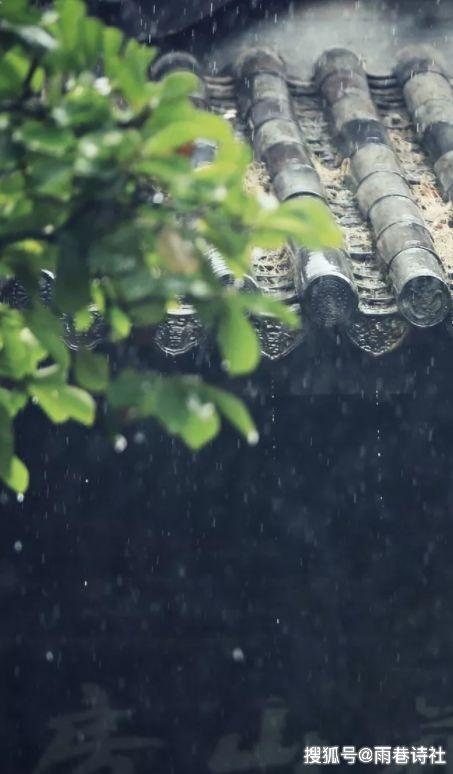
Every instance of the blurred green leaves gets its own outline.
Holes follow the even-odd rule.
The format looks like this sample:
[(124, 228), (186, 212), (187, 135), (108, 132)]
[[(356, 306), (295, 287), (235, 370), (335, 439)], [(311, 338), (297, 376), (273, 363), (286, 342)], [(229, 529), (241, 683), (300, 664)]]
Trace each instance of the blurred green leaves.
[(110, 406), (125, 411), (130, 419), (141, 419), (152, 416), (170, 433), (180, 437), (192, 450), (198, 450), (214, 437), (219, 432), (222, 416), (234, 425), (249, 443), (255, 443), (258, 438), (256, 429), (248, 411), (242, 402), (228, 392), (207, 385), (196, 376), (164, 377), (159, 374), (127, 370), (111, 382), (108, 395)]
[(24, 491), (28, 484), (28, 477), (24, 465), (15, 457), (12, 427), (12, 420), (31, 398), (55, 423), (72, 419), (87, 425), (93, 424), (95, 413), (95, 403), (90, 393), (66, 383), (70, 364), (69, 352), (62, 339), (61, 322), (48, 310), (39, 306), (23, 312), (9, 309), (0, 305), (0, 477), (12, 488), (19, 492)]
[[(200, 88), (195, 74), (175, 71), (156, 83), (149, 79), (149, 69), (156, 52), (89, 16), (82, 0), (57, 0), (44, 10), (30, 0), (1, 0), (0, 11), (0, 284), (16, 277), (26, 289), (29, 303), (21, 312), (0, 302), (0, 479), (17, 492), (26, 490), (29, 475), (14, 450), (14, 418), (31, 401), (56, 423), (74, 420), (88, 426), (95, 421), (96, 400), (104, 400), (126, 421), (151, 417), (194, 450), (211, 441), (226, 420), (252, 444), (259, 438), (247, 408), (237, 397), (191, 376), (170, 376), (125, 368), (112, 378), (109, 356), (82, 348), (75, 354), (66, 346), (63, 319), (78, 333), (89, 332), (93, 320), (101, 314), (108, 329), (107, 353), (139, 329), (157, 325), (179, 301), (192, 306), (217, 343), (223, 365), (231, 376), (243, 376), (255, 368), (261, 355), (251, 316), (279, 316), (287, 326), (297, 325), (297, 318), (287, 307), (259, 294), (221, 285), (207, 258), (208, 246), (215, 246), (236, 278), (248, 272), (253, 246), (278, 247), (289, 239), (311, 248), (341, 245), (341, 237), (323, 203), (315, 199), (281, 205), (246, 194), (243, 180), (252, 156), (248, 147), (237, 140), (229, 124), (218, 116), (195, 108), (190, 98)], [(199, 142), (208, 142), (217, 150), (210, 166), (193, 168), (191, 153)], [(43, 268), (56, 274), (51, 298), (43, 305), (40, 281)]]
[(341, 232), (333, 218), (327, 205), (317, 197), (308, 197), (301, 199), (290, 199), (273, 210), (261, 212), (257, 219), (255, 235), (256, 244), (261, 247), (272, 248), (277, 247), (290, 235), (292, 240), (312, 250), (317, 250), (325, 246), (339, 248), (343, 247), (343, 240)]
[(30, 395), (40, 407), (54, 423), (61, 423), (73, 419), (82, 424), (89, 426), (93, 424), (95, 415), (95, 404), (93, 398), (86, 392), (76, 387), (64, 384), (50, 383), (46, 380), (37, 378), (30, 383), (28, 389)]
[(75, 376), (79, 385), (94, 393), (102, 393), (107, 389), (109, 381), (109, 370), (108, 361), (106, 357), (100, 354), (96, 354), (88, 350), (81, 350), (76, 354), (75, 363)]
[(236, 376), (248, 373), (254, 369), (260, 360), (260, 349), (256, 332), (244, 314), (240, 304), (236, 298), (232, 297), (222, 311), (218, 324), (217, 336), (219, 347), (223, 357), (225, 367), (231, 375)]

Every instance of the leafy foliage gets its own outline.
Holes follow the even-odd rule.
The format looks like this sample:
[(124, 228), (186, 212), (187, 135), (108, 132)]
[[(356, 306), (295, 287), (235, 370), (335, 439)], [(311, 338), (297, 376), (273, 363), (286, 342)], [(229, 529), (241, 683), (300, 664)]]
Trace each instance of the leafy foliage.
[[(15, 277), (24, 285), (31, 303), (21, 311), (0, 302), (0, 478), (16, 491), (25, 491), (29, 474), (14, 453), (13, 419), (32, 399), (54, 423), (74, 419), (88, 426), (94, 422), (96, 405), (92, 393), (103, 396), (126, 418), (152, 417), (196, 450), (217, 434), (222, 416), (253, 442), (258, 438), (248, 411), (237, 398), (194, 377), (170, 377), (127, 369), (111, 380), (108, 357), (83, 350), (74, 355), (63, 344), (62, 318), (70, 314), (78, 331), (89, 328), (93, 312), (104, 316), (112, 342), (127, 338), (134, 327), (153, 325), (164, 317), (168, 306), (180, 297), (195, 307), (204, 324), (216, 330), (223, 362), (232, 375), (247, 373), (258, 364), (259, 351), (256, 334), (248, 319), (249, 312), (282, 315), (290, 325), (298, 323), (285, 308), (259, 296), (225, 286), (216, 278), (205, 255), (209, 245), (215, 245), (238, 278), (247, 270), (252, 246), (278, 246), (290, 236), (304, 245), (339, 244), (340, 238), (321, 202), (290, 202), (281, 206), (246, 195), (242, 180), (251, 157), (248, 148), (236, 140), (229, 125), (219, 117), (197, 109), (190, 98), (197, 85), (194, 75), (174, 72), (156, 83), (148, 75), (154, 52), (88, 16), (81, 0), (56, 0), (51, 10), (40, 11), (27, 0), (2, 0), (0, 11), (0, 280)], [(194, 169), (187, 149), (201, 139), (215, 143), (218, 149), (212, 165)], [(43, 268), (57, 276), (50, 307), (41, 302), (40, 281)]]

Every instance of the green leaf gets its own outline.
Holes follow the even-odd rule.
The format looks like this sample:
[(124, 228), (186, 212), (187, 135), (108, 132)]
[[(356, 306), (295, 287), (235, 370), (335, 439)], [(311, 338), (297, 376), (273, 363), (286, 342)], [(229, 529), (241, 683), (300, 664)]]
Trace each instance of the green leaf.
[(133, 167), (134, 172), (148, 176), (166, 187), (170, 186), (173, 181), (174, 183), (175, 176), (182, 176), (191, 174), (191, 164), (189, 158), (182, 156), (172, 154), (171, 156), (159, 158), (150, 157), (134, 162)]
[[(198, 404), (193, 401), (184, 423), (182, 423), (177, 433), (182, 439), (188, 447), (196, 451), (200, 449), (216, 437), (220, 429), (220, 420), (213, 404), (209, 403), (202, 404)], [(159, 421), (166, 427), (165, 417), (159, 417)]]
[(17, 169), (18, 162), (17, 153), (17, 148), (15, 148), (11, 137), (10, 124), (10, 119), (3, 114), (0, 117), (0, 172), (2, 173)]
[[(162, 101), (161, 94), (156, 94), (156, 99), (157, 105), (143, 126), (143, 137), (147, 139), (151, 138), (157, 131), (173, 123), (175, 119), (176, 114), (179, 121), (193, 121), (196, 117), (196, 109), (190, 100), (185, 95), (179, 99), (174, 99), (166, 101)], [(162, 91), (165, 80), (154, 84), (157, 87)]]
[(103, 28), (98, 19), (89, 17), (84, 19), (83, 28), (83, 42), (84, 64), (86, 68), (94, 69), (99, 60), (99, 57), (102, 44), (102, 32)]
[(343, 235), (326, 203), (316, 197), (306, 197), (302, 199), (288, 200), (273, 210), (269, 211), (262, 211), (256, 223), (256, 229), (253, 236), (254, 244), (261, 247), (277, 247), (289, 239), (309, 249), (316, 250), (328, 247), (335, 248), (343, 248)]
[(24, 465), (14, 454), (14, 439), (11, 418), (4, 406), (0, 406), (0, 478), (12, 489), (17, 492), (22, 493), (28, 488), (29, 480), (28, 471)]
[(2, 55), (0, 59), (0, 96), (15, 98), (21, 90), (30, 68), (30, 59), (21, 46), (15, 46)]
[(234, 395), (224, 390), (206, 385), (204, 388), (205, 395), (212, 400), (222, 414), (247, 440), (249, 444), (253, 445), (257, 443), (259, 439), (258, 432), (251, 416), (247, 408), (243, 402)]
[(214, 405), (210, 400), (205, 397), (200, 389), (200, 380), (188, 377), (186, 378), (171, 377), (167, 378), (155, 378), (154, 383), (155, 417), (170, 433), (180, 436), (189, 447), (195, 450), (199, 449), (211, 440), (218, 433), (220, 426), (220, 421)]
[(113, 106), (108, 95), (103, 95), (96, 89), (92, 80), (85, 80), (80, 78), (74, 87), (62, 98), (54, 109), (52, 115), (55, 121), (59, 126), (72, 128), (79, 132), (83, 129), (98, 129), (106, 124), (112, 125), (112, 116)]
[(155, 410), (154, 387), (153, 385), (155, 376), (147, 372), (143, 373), (138, 372), (132, 369), (124, 369), (118, 376), (110, 382), (108, 390), (108, 402), (114, 409), (118, 409), (130, 407), (136, 407), (142, 416), (146, 416), (152, 414)]
[(168, 126), (154, 134), (145, 144), (144, 151), (148, 156), (166, 154), (191, 142), (202, 139), (214, 141), (220, 143), (234, 143), (231, 127), (218, 116), (201, 111), (194, 111), (194, 116), (192, 120), (175, 120)]
[(134, 419), (152, 416), (170, 433), (179, 437), (191, 448), (195, 450), (199, 449), (211, 440), (219, 432), (220, 420), (214, 404), (204, 391), (202, 382), (196, 377), (171, 377), (165, 378), (149, 372), (140, 373), (129, 370), (125, 370), (110, 384), (108, 395), (110, 405), (117, 409), (128, 409), (129, 418)]
[(32, 381), (33, 385), (44, 386), (47, 388), (54, 387), (60, 388), (64, 385), (66, 378), (66, 373), (57, 363), (50, 365), (41, 367), (34, 372)]
[(54, 198), (63, 202), (69, 202), (73, 194), (72, 185), (74, 172), (72, 165), (64, 161), (48, 158), (35, 159), (28, 165), (28, 170), (35, 189), (35, 193), (41, 196)]
[(27, 469), (23, 462), (16, 456), (13, 456), (8, 470), (4, 473), (0, 472), (0, 476), (7, 485), (14, 491), (22, 495), (28, 488), (29, 484), (29, 474)]
[(59, 0), (55, 3), (58, 13), (58, 36), (61, 43), (63, 59), (67, 67), (74, 68), (78, 66), (83, 68), (83, 21), (86, 17), (86, 10), (84, 4), (78, 0)]
[(24, 317), (15, 310), (8, 310), (0, 319), (0, 333), (4, 344), (0, 350), (0, 374), (12, 378), (19, 380), (34, 372), (38, 364), (46, 356), (46, 351), (28, 327), (26, 327)]
[(85, 391), (71, 385), (57, 384), (50, 382), (34, 380), (28, 386), (29, 392), (53, 422), (60, 423), (73, 419), (85, 425), (92, 425), (95, 417), (95, 403), (92, 397)]
[(137, 107), (147, 102), (148, 78), (148, 73), (150, 65), (154, 56), (154, 51), (138, 44), (135, 40), (131, 39), (127, 44), (121, 61), (121, 65), (118, 69), (116, 73), (117, 80), (124, 95), (131, 103)]
[(199, 87), (199, 78), (193, 73), (185, 71), (179, 71), (177, 72), (171, 72), (162, 79), (161, 84), (161, 102), (172, 101), (191, 96)]
[(248, 244), (249, 237), (246, 231), (237, 227), (237, 223), (233, 222), (229, 223), (225, 217), (225, 213), (220, 210), (212, 210), (205, 212), (205, 220), (206, 224), (200, 224), (203, 234), (208, 242), (217, 248), (228, 265), (238, 276), (242, 276), (249, 267)]
[(76, 312), (73, 319), (73, 324), (76, 332), (81, 333), (85, 333), (89, 330), (93, 323), (93, 317), (91, 312), (89, 308), (83, 308)]
[(119, 341), (125, 338), (129, 335), (131, 328), (131, 322), (127, 314), (118, 307), (114, 307), (110, 309), (108, 317), (112, 331), (111, 336), (113, 341)]
[(69, 415), (61, 400), (60, 390), (62, 385), (40, 384), (37, 380), (28, 386), (30, 395), (33, 399), (47, 415), (51, 421), (57, 424), (65, 422), (69, 419)]
[(57, 305), (63, 312), (74, 313), (90, 303), (90, 292), (88, 268), (80, 244), (76, 242), (75, 238), (66, 234), (61, 234), (59, 240), (59, 254), (57, 264), (54, 298)]
[[(55, 39), (40, 27), (28, 24), (13, 24), (4, 19), (0, 21), (0, 31), (2, 31), (13, 34), (24, 43), (34, 48), (49, 51), (55, 49), (58, 45)], [(3, 4), (1, 10), (3, 13)]]
[(4, 19), (12, 23), (22, 24), (30, 21), (30, 17), (34, 18), (35, 14), (30, 8), (29, 0), (2, 0), (1, 7), (1, 14)]
[(60, 320), (53, 315), (49, 310), (41, 306), (42, 307), (36, 307), (29, 311), (25, 312), (25, 318), (30, 328), (38, 340), (56, 362), (65, 370), (69, 369), (70, 358), (68, 350), (63, 339), (63, 328)]
[(138, 326), (148, 326), (155, 325), (160, 322), (165, 318), (166, 310), (166, 304), (163, 302), (147, 302), (143, 303), (137, 304), (129, 308), (129, 314), (134, 324)]
[(42, 90), (44, 86), (45, 78), (45, 70), (41, 67), (37, 67), (34, 72), (31, 78), (30, 83), (30, 88), (35, 94), (39, 94)]
[(75, 140), (71, 131), (62, 128), (49, 125), (33, 120), (28, 120), (21, 127), (14, 132), (13, 137), (14, 141), (22, 144), (30, 151), (61, 159), (66, 157), (71, 148), (75, 146)]
[(117, 69), (119, 65), (119, 54), (122, 46), (123, 36), (120, 30), (114, 27), (104, 27), (102, 35), (102, 44), (104, 63), (104, 68), (107, 76), (112, 79), (116, 76)]
[(296, 328), (300, 326), (300, 319), (295, 311), (290, 307), (284, 303), (277, 300), (263, 293), (254, 293), (249, 292), (241, 294), (239, 301), (243, 309), (256, 315), (260, 315), (277, 317), (287, 326), (291, 328)]
[(66, 385), (61, 391), (61, 396), (62, 402), (66, 409), (69, 417), (85, 425), (89, 426), (93, 424), (95, 417), (96, 405), (94, 400), (86, 391), (70, 385)]
[(0, 404), (6, 411), (12, 420), (17, 414), (26, 404), (28, 400), (28, 396), (20, 390), (12, 389), (0, 388)]
[(107, 389), (109, 380), (109, 370), (108, 361), (106, 357), (100, 354), (96, 354), (86, 350), (81, 350), (76, 354), (75, 365), (75, 373), (76, 379), (79, 385), (95, 393), (102, 393)]
[(104, 235), (103, 238), (93, 243), (89, 249), (89, 260), (93, 271), (107, 273), (123, 274), (132, 271), (136, 268), (140, 251), (140, 246), (138, 230), (134, 222), (130, 223), (122, 223), (119, 227)]
[(0, 475), (3, 477), (9, 475), (9, 473), (14, 453), (14, 439), (11, 419), (8, 413), (4, 407), (0, 405)]
[(32, 239), (24, 239), (26, 240), (17, 241), (5, 248), (2, 257), (11, 269), (15, 277), (24, 283), (29, 279), (26, 289), (30, 297), (36, 298), (39, 293), (39, 280), (42, 279), (42, 269), (47, 269), (51, 271), (54, 269), (54, 257), (52, 247), (43, 241)]
[(260, 360), (260, 348), (256, 332), (245, 316), (236, 298), (232, 296), (222, 310), (217, 331), (217, 339), (224, 360), (225, 366), (229, 373), (233, 375), (245, 375), (254, 369)]

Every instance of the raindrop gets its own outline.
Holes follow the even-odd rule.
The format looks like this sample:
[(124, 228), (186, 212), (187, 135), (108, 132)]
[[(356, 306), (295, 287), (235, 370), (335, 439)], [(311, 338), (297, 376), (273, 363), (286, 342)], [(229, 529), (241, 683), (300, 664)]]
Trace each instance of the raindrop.
[(114, 444), (114, 449), (117, 453), (121, 453), (125, 451), (127, 447), (127, 439), (122, 435), (118, 435), (115, 437)]
[(46, 652), (46, 660), (48, 663), (52, 663), (54, 660), (54, 656), (53, 652), (49, 650), (49, 651)]
[(232, 652), (232, 657), (235, 662), (239, 663), (243, 663), (245, 660), (245, 655), (243, 651), (240, 647), (235, 647)]
[(259, 440), (259, 435), (257, 431), (255, 430), (251, 430), (247, 435), (247, 440), (248, 444), (253, 446), (257, 444)]
[(14, 549), (16, 553), (20, 553), (22, 551), (23, 547), (22, 541), (18, 540), (14, 543)]

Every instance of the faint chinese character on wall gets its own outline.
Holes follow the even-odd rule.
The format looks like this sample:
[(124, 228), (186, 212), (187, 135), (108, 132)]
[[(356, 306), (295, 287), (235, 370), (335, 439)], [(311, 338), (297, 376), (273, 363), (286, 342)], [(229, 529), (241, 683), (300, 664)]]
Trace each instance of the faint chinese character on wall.
[(108, 696), (100, 686), (93, 684), (82, 684), (82, 691), (87, 710), (52, 718), (48, 727), (54, 732), (54, 737), (32, 774), (52, 774), (53, 770), (63, 764), (69, 764), (68, 774), (137, 774), (133, 756), (138, 752), (145, 750), (157, 750), (164, 745), (159, 739), (120, 735), (119, 724), (130, 719), (132, 713), (128, 710), (115, 710), (110, 707)]

